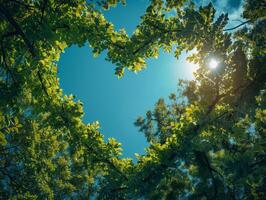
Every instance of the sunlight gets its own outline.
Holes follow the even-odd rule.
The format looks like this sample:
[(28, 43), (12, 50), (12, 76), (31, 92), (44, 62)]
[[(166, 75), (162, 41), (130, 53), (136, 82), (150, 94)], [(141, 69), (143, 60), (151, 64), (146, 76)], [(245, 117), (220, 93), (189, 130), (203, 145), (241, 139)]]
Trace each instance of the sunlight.
[(208, 64), (209, 68), (213, 69), (217, 68), (217, 67), (219, 63), (216, 59), (211, 59)]
[(199, 67), (199, 65), (192, 62), (186, 61), (185, 60), (185, 65), (189, 73), (190, 74), (194, 77), (193, 73), (196, 72)]
[(184, 53), (185, 58), (186, 56), (184, 63), (184, 64), (186, 67), (187, 74), (188, 72), (189, 74), (191, 78), (191, 79), (195, 79), (194, 73), (199, 69), (199, 65), (197, 62), (197, 64), (188, 60), (187, 58), (190, 56), (198, 54), (198, 51), (195, 49), (194, 49), (187, 54)]

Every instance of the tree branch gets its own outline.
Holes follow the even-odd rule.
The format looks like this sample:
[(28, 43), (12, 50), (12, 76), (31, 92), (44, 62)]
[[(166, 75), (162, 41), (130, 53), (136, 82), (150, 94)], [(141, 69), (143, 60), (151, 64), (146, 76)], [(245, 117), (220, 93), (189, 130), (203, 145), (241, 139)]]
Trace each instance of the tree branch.
[(243, 22), (240, 24), (236, 26), (231, 28), (225, 29), (222, 31), (230, 31), (238, 28), (252, 21), (253, 20), (248, 20), (244, 22)]
[(110, 191), (111, 193), (120, 191), (129, 189), (129, 188), (125, 186), (123, 187), (115, 188)]
[(1, 40), (5, 40), (3, 39), (6, 38), (14, 36), (18, 34), (16, 31), (11, 31), (13, 32), (8, 32), (6, 33), (1, 36)]
[[(14, 27), (17, 33), (21, 36), (29, 51), (33, 57), (34, 59), (36, 56), (36, 51), (34, 47), (31, 43), (30, 41), (20, 27), (9, 12), (9, 11), (5, 9), (5, 8), (0, 5), (0, 13), (2, 13), (10, 24)], [(45, 86), (44, 82), (42, 78), (42, 76), (39, 70), (37, 70), (37, 75), (41, 83), (41, 86), (45, 93), (47, 97), (49, 95)]]
[(42, 76), (39, 70), (37, 70), (37, 75), (40, 81), (42, 89), (43, 89), (47, 97), (48, 96), (49, 98), (49, 95), (46, 88), (45, 84), (44, 84)]
[(9, 0), (9, 1), (14, 3), (17, 4), (21, 5), (28, 9), (29, 10), (33, 10), (35, 7), (32, 5), (27, 4), (22, 1), (18, 0)]
[(204, 152), (200, 151), (195, 151), (195, 153), (196, 157), (197, 157), (202, 160), (202, 161), (205, 165), (207, 168), (209, 172), (213, 183), (214, 189), (214, 195), (213, 199), (216, 199), (218, 194), (218, 188), (215, 177), (214, 176), (213, 171), (217, 172), (216, 171), (216, 170), (213, 169), (207, 156)]
[(153, 40), (159, 39), (162, 35), (163, 34), (178, 32), (182, 31), (180, 29), (172, 30), (167, 30), (162, 28), (155, 24), (149, 23), (148, 21), (148, 25), (150, 25), (154, 28), (159, 30), (162, 31), (162, 34), (156, 35), (153, 36), (155, 37), (152, 37), (148, 40), (142, 45), (135, 50), (133, 52), (134, 55), (138, 53), (139, 51), (147, 46), (153, 42), (155, 41)]
[(21, 36), (29, 50), (33, 57), (35, 57), (36, 56), (35, 49), (34, 47), (26, 36), (25, 34), (17, 23), (13, 18), (11, 14), (10, 14), (8, 10), (6, 10), (0, 3), (0, 12), (15, 29), (17, 33)]
[[(102, 155), (98, 154), (99, 155), (103, 158), (101, 158), (98, 160), (106, 163), (114, 170), (126, 180), (128, 181), (128, 177), (120, 171), (121, 170), (117, 168), (112, 161), (111, 161), (107, 158), (103, 157)], [(94, 149), (86, 144), (84, 145), (91, 151), (95, 153), (97, 153)]]
[(46, 7), (49, 0), (44, 0), (43, 3), (41, 10), (41, 15), (40, 24), (42, 24), (43, 20)]
[(7, 72), (8, 73), (10, 74), (12, 79), (15, 84), (16, 82), (16, 81), (15, 77), (13, 73), (8, 66), (6, 59), (6, 53), (4, 49), (3, 42), (3, 40), (1, 40), (0, 43), (1, 49), (3, 60), (3, 62)]

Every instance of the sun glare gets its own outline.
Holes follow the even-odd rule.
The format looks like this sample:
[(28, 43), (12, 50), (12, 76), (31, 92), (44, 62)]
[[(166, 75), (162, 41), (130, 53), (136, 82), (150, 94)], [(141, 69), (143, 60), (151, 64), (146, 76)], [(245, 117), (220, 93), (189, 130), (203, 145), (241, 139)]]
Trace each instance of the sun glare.
[(218, 66), (219, 62), (215, 59), (211, 59), (208, 64), (209, 68), (214, 69)]
[(191, 78), (194, 78), (194, 75), (193, 74), (197, 71), (199, 67), (198, 64), (196, 64), (192, 62), (185, 61), (186, 70)]

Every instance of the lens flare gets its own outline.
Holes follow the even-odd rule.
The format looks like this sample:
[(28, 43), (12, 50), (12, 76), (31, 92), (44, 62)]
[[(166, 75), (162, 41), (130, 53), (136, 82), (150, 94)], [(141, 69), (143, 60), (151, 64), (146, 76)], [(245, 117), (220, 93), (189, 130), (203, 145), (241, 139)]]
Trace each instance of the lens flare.
[(217, 68), (217, 67), (219, 63), (216, 59), (211, 59), (208, 64), (209, 68), (213, 69)]

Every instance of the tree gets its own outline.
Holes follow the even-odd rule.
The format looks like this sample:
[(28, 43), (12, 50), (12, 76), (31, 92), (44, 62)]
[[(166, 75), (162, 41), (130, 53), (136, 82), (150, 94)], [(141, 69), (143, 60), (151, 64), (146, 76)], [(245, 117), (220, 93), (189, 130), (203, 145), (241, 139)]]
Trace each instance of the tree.
[[(189, 5), (181, 10), (176, 9), (177, 16), (171, 17), (163, 17), (162, 28), (159, 21), (153, 24), (146, 21), (154, 20), (155, 16), (149, 16), (149, 8), (139, 28), (142, 31), (146, 30), (145, 35), (150, 36), (154, 34), (159, 38), (152, 37), (155, 41), (148, 40), (143, 47), (147, 51), (142, 54), (146, 59), (150, 54), (145, 54), (158, 46), (168, 48), (164, 41), (169, 41), (173, 44), (177, 44), (177, 57), (181, 50), (190, 50), (194, 48), (197, 52), (187, 59), (198, 64), (200, 68), (195, 74), (195, 80), (191, 81), (180, 80), (178, 93), (170, 95), (170, 102), (168, 106), (162, 98), (157, 102), (154, 111), (148, 111), (145, 118), (139, 117), (135, 123), (145, 135), (150, 144), (146, 155), (142, 156), (138, 155), (138, 164), (128, 168), (129, 181), (124, 181), (120, 179), (114, 180), (112, 176), (102, 181), (104, 186), (100, 194), (102, 199), (135, 199), (139, 198), (150, 199), (264, 199), (266, 181), (265, 176), (266, 168), (265, 145), (265, 106), (265, 84), (266, 80), (265, 65), (265, 2), (247, 1), (245, 5), (244, 17), (248, 20), (238, 26), (228, 29), (224, 28), (229, 18), (223, 14), (214, 20), (215, 11), (211, 4), (198, 10)], [(168, 5), (160, 4), (160, 9), (156, 7), (157, 15), (170, 9), (173, 2), (168, 1)], [(210, 60), (216, 58), (219, 62), (219, 66), (215, 69), (210, 69), (208, 65)], [(180, 30), (175, 28), (167, 27), (173, 19), (175, 26), (184, 25)], [(241, 27), (239, 32), (231, 33), (227, 32)], [(249, 22), (250, 27), (242, 27)], [(192, 29), (198, 32), (187, 31)], [(154, 31), (161, 32), (156, 35)], [(113, 195), (112, 191), (117, 191)], [(155, 30), (151, 29), (156, 26)]]
[[(224, 13), (215, 20), (215, 10), (212, 4), (198, 8), (195, 4), (184, 1), (166, 0), (153, 0), (131, 38), (123, 31), (115, 31), (112, 24), (105, 19), (99, 10), (116, 5), (119, 1), (106, 0), (90, 1), (79, 0), (7, 1), (1, 0), (0, 5), (0, 42), (1, 46), (0, 85), (0, 177), (1, 183), (0, 196), (5, 199), (85, 199), (93, 196), (99, 199), (259, 199), (265, 198), (266, 176), (265, 134), (266, 130), (266, 95), (265, 90), (266, 62), (266, 36), (265, 1), (245, 1), (243, 16), (247, 21), (234, 28), (224, 29), (229, 17)], [(125, 69), (140, 71), (145, 67), (145, 59), (157, 56), (160, 48), (170, 52), (175, 45), (175, 54), (177, 58), (183, 50), (189, 51), (194, 49), (198, 52), (187, 59), (200, 65), (193, 81), (180, 81), (180, 93), (170, 95), (171, 104), (167, 105), (163, 99), (158, 101), (153, 111), (148, 111), (145, 118), (138, 118), (136, 124), (145, 135), (150, 144), (146, 155), (137, 155), (138, 161), (135, 165), (132, 160), (118, 158), (121, 154), (120, 144), (114, 139), (104, 142), (98, 123), (84, 124), (82, 120), (83, 111), (81, 101), (75, 101), (74, 96), (63, 96), (58, 82), (56, 62), (64, 49), (74, 44), (81, 46), (90, 44), (96, 56), (104, 50), (108, 51), (107, 59), (117, 65), (116, 74), (121, 77)], [(219, 66), (212, 71), (207, 67), (209, 60), (214, 58), (219, 59)], [(172, 16), (166, 14), (174, 9), (176, 14)], [(229, 33), (238, 28), (237, 32)]]
[[(0, 193), (1, 199), (57, 199), (74, 198), (85, 199), (92, 195), (95, 188), (95, 178), (109, 172), (116, 174), (118, 170), (111, 160), (117, 158), (119, 154), (119, 143), (111, 139), (106, 143), (98, 130), (98, 123), (86, 124), (82, 122), (83, 111), (81, 101), (75, 101), (73, 96), (63, 96), (59, 85), (56, 62), (59, 58), (60, 54), (65, 48), (74, 44), (82, 46), (89, 40), (91, 45), (100, 48), (105, 48), (112, 34), (120, 34), (114, 32), (113, 28), (93, 6), (93, 4), (82, 1), (32, 1), (0, 0), (0, 14), (1, 18), (0, 25), (1, 58), (0, 79), (0, 156)], [(99, 5), (108, 6), (116, 3), (116, 1), (99, 1)]]

